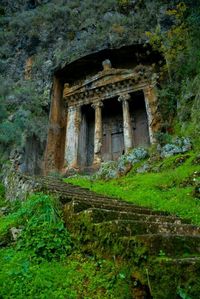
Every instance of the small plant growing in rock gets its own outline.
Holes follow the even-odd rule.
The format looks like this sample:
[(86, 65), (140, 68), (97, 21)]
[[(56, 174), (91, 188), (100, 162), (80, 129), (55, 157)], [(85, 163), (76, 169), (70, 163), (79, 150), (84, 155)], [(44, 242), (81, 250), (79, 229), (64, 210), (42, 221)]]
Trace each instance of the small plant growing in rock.
[(160, 250), (159, 255), (159, 257), (166, 257), (166, 255), (164, 251), (162, 250)]

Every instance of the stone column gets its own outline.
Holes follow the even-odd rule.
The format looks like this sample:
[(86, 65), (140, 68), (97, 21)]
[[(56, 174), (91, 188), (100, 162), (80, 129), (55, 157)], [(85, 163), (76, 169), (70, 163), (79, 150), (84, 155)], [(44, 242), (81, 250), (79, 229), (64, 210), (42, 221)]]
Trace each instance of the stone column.
[(148, 122), (149, 133), (151, 145), (152, 144), (156, 142), (154, 135), (157, 131), (159, 131), (160, 126), (161, 122), (160, 114), (158, 112), (157, 96), (156, 94), (155, 87), (151, 86), (147, 86), (147, 87), (143, 89), (147, 114)]
[(78, 166), (78, 153), (79, 137), (81, 118), (81, 107), (77, 106), (73, 106), (68, 108), (67, 123), (66, 139), (65, 154), (65, 158), (67, 165), (68, 168), (77, 168)]
[(102, 125), (102, 108), (103, 104), (100, 100), (99, 102), (93, 104), (92, 106), (95, 110), (95, 124), (94, 141), (94, 158), (93, 163), (94, 165), (98, 165), (100, 164), (102, 159), (101, 158), (102, 139), (103, 138)]
[(126, 152), (133, 147), (133, 138), (131, 122), (130, 114), (129, 109), (129, 105), (128, 100), (132, 97), (128, 94), (124, 94), (126, 95), (120, 95), (118, 99), (121, 103), (122, 101), (123, 117), (123, 124), (124, 142), (125, 152)]

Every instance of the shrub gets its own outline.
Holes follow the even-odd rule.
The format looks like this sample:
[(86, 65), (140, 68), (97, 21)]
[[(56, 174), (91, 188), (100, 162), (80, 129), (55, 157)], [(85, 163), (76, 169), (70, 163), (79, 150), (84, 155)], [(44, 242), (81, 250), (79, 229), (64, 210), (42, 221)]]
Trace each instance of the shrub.
[(119, 157), (120, 158), (116, 161), (109, 161), (101, 164), (101, 167), (97, 173), (94, 177), (96, 179), (110, 179), (118, 177), (129, 172), (133, 165), (148, 157), (148, 153), (146, 149), (142, 148), (136, 148)]
[(40, 193), (30, 196), (26, 202), (22, 202), (20, 206), (16, 212), (9, 215), (1, 221), (0, 232), (1, 240), (7, 239), (10, 230), (12, 227), (22, 230), (17, 239), (16, 246), (17, 250), (28, 251), (30, 255), (38, 259), (43, 259), (50, 260), (54, 258), (58, 259), (64, 255), (69, 254), (72, 246), (71, 238), (61, 219), (61, 213), (59, 207), (54, 198), (48, 195)]
[(190, 150), (191, 150), (192, 146), (191, 142), (189, 138), (187, 138), (181, 137), (183, 138), (178, 138), (174, 139), (172, 143), (169, 143), (163, 146), (160, 151), (161, 157), (169, 157), (180, 153), (184, 153)]
[(1, 182), (0, 185), (0, 200), (3, 200), (5, 196), (5, 188), (3, 184)]

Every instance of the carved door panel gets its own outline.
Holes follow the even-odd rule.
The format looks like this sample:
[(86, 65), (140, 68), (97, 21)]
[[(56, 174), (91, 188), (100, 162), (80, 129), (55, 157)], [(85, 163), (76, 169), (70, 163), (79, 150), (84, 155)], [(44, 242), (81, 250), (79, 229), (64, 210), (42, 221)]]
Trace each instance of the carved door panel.
[(118, 159), (120, 155), (122, 155), (124, 147), (123, 137), (123, 133), (120, 132), (112, 134), (112, 160), (116, 160)]
[(104, 120), (103, 127), (103, 138), (102, 153), (102, 157), (103, 161), (116, 160), (123, 152), (124, 148), (123, 131), (123, 127), (122, 116), (117, 116), (108, 118), (105, 122)]
[(134, 116), (133, 126), (134, 138), (134, 146), (144, 146), (149, 145), (150, 140), (149, 139), (148, 123), (147, 118), (146, 111), (141, 109), (139, 110), (137, 110)]
[(87, 166), (88, 166), (92, 165), (94, 156), (94, 123), (90, 122), (88, 125), (87, 138)]
[(102, 159), (103, 161), (107, 161), (112, 160), (111, 149), (111, 125), (109, 120), (108, 120), (103, 123), (103, 135), (102, 152)]
[(86, 166), (87, 164), (87, 130), (87, 123), (86, 116), (84, 113), (82, 116), (80, 130), (79, 138), (78, 155), (78, 165), (82, 166)]

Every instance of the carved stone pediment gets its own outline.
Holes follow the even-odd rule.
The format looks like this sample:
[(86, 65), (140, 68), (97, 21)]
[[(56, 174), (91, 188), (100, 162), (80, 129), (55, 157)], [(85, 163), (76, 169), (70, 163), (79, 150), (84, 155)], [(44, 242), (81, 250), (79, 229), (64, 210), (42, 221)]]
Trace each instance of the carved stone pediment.
[(151, 67), (148, 67), (140, 65), (133, 69), (116, 69), (114, 68), (106, 69), (76, 85), (70, 86), (66, 83), (64, 87), (64, 98), (67, 98), (73, 95), (80, 94), (78, 93), (83, 93), (97, 89), (104, 89), (104, 87), (117, 84), (119, 82), (130, 80), (137, 82), (145, 80), (150, 79), (152, 75), (152, 71)]

